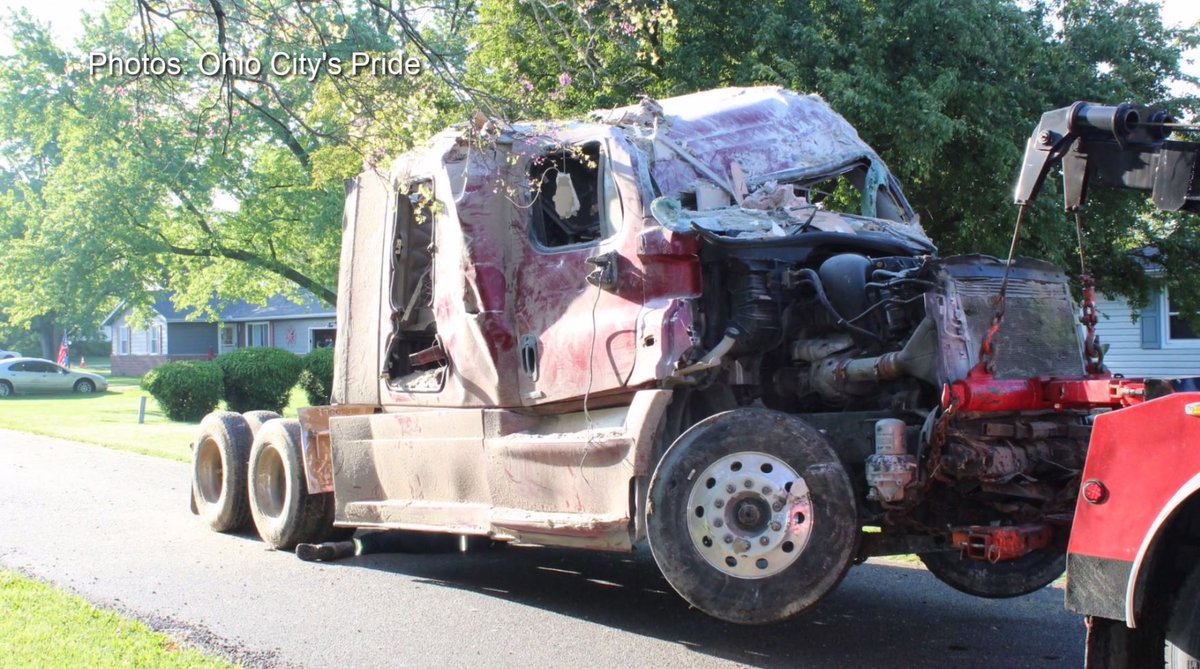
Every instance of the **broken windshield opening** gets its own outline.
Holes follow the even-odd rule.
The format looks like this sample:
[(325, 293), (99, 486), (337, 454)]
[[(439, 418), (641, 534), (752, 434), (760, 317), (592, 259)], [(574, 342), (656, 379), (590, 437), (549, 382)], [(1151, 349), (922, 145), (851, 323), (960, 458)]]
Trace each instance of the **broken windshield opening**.
[(857, 161), (834, 171), (802, 180), (791, 184), (796, 194), (807, 202), (828, 210), (890, 220), (902, 223), (910, 222), (910, 216), (892, 190), (886, 170), (877, 162)]
[(739, 204), (733, 203), (729, 192), (711, 182), (697, 179), (693, 190), (682, 193), (680, 199), (658, 197), (651, 206), (653, 216), (668, 229), (681, 232), (697, 231), (726, 238), (751, 239), (789, 237), (811, 232), (828, 232), (852, 235), (872, 234), (889, 237), (919, 252), (928, 252), (934, 248), (894, 187), (894, 183), (881, 163), (857, 160), (841, 167), (784, 181), (767, 180), (751, 185)]

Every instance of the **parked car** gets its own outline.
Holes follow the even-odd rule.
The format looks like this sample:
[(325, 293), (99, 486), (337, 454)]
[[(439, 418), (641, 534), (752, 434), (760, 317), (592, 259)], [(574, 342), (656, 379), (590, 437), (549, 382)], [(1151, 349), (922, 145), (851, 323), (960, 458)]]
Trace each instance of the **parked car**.
[(10, 351), (0, 350), (0, 360), (4, 360), (23, 357), (19, 352), (14, 351)]
[(15, 393), (61, 392), (70, 391), (84, 394), (107, 390), (107, 380), (100, 375), (69, 370), (47, 360), (31, 358), (13, 358), (0, 361), (0, 398), (7, 397)]

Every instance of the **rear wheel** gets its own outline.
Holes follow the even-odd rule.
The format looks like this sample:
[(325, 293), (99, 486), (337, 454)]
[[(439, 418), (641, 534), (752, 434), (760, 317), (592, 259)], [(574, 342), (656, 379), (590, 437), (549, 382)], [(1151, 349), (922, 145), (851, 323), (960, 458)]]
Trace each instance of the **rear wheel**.
[(242, 415), (251, 431), (252, 435), (256, 435), (265, 423), (271, 420), (281, 418), (280, 414), (273, 411), (261, 410), (245, 412)]
[(986, 598), (1010, 598), (1028, 594), (1039, 590), (1054, 581), (1064, 573), (1066, 565), (1066, 554), (1058, 550), (1035, 550), (1015, 560), (993, 563), (969, 558), (952, 551), (920, 554), (921, 560), (936, 578), (955, 589), (974, 596)]
[(1200, 669), (1200, 567), (1194, 567), (1175, 599), (1169, 615), (1166, 628), (1165, 665), (1170, 669)]
[(5, 398), (9, 397), (13, 395), (13, 387), (9, 382), (5, 381), (0, 381), (0, 398)]
[(74, 392), (81, 394), (89, 394), (95, 391), (95, 384), (93, 381), (86, 379), (81, 379), (74, 384)]
[(684, 432), (665, 454), (651, 481), (646, 523), (652, 554), (667, 580), (687, 601), (711, 616), (735, 623), (762, 624), (786, 619), (812, 607), (838, 584), (854, 558), (858, 534), (857, 508), (851, 483), (838, 458), (821, 433), (794, 417), (764, 409), (738, 409), (710, 417)]
[(295, 419), (277, 419), (264, 424), (254, 440), (250, 455), (249, 478), (250, 509), (256, 529), (263, 540), (274, 548), (282, 550), (291, 549), (299, 543), (319, 543), (330, 533), (333, 516), (333, 494), (308, 494), (300, 443), (300, 424)]
[(211, 412), (201, 421), (199, 433), (192, 452), (192, 498), (195, 511), (214, 531), (227, 532), (244, 528), (249, 523), (249, 509), (247, 499), (247, 466), (252, 438), (251, 433), (244, 419), (237, 412)]

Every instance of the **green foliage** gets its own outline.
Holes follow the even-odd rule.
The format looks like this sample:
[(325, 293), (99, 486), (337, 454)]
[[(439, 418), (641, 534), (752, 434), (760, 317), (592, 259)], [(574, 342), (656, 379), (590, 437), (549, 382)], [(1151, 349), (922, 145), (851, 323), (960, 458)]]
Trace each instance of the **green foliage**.
[[(242, 3), (207, 3), (185, 11), (110, 0), (86, 22), (84, 36), (70, 49), (54, 44), (49, 29), (21, 12), (7, 13), (0, 28), (12, 39), (11, 55), (0, 55), (0, 266), (0, 317), (25, 330), (36, 317), (50, 322), (43, 340), (51, 343), (64, 326), (86, 331), (123, 297), (133, 306), (148, 304), (147, 285), (170, 287), (178, 305), (207, 312), (212, 299), (258, 301), (302, 288), (334, 304), (344, 179), (406, 150), (449, 121), (445, 109), (458, 103), (436, 76), (333, 75), (324, 69), (315, 77), (270, 73), (271, 56), (278, 52), (317, 60), (323, 52), (349, 61), (351, 53), (392, 54), (402, 47), (403, 26), (367, 0), (299, 4), (286, 0), (265, 0), (251, 8)], [(180, 76), (136, 76), (111, 69), (89, 72), (89, 52), (136, 58), (141, 53), (180, 60), (184, 71)], [(263, 76), (206, 76), (199, 69), (201, 54), (219, 51), (262, 62)], [(433, 43), (438, 22), (431, 14), (422, 19), (423, 43)]]
[[(641, 93), (661, 97), (715, 87), (774, 84), (823, 95), (886, 158), (943, 254), (970, 251), (1004, 254), (1015, 214), (1010, 193), (1026, 137), (1043, 112), (1081, 99), (1165, 105), (1185, 117), (1197, 108), (1196, 98), (1173, 98), (1168, 83), (1180, 78), (1180, 54), (1200, 41), (1200, 32), (1163, 27), (1157, 4), (1148, 0), (771, 0), (749, 4), (714, 0), (614, 0), (567, 3), (544, 0), (494, 0), (414, 6), (370, 0), (225, 2), (152, 4), (107, 0), (73, 47), (56, 46), (47, 27), (18, 12), (0, 19), (13, 46), (0, 59), (0, 267), (0, 339), (35, 331), (45, 351), (54, 348), (64, 327), (85, 334), (122, 298), (135, 307), (148, 305), (146, 286), (170, 287), (179, 306), (208, 311), (212, 299), (256, 301), (301, 287), (334, 304), (344, 179), (367, 167), (381, 167), (449, 123), (473, 117), (474, 112), (525, 118), (578, 116), (590, 109), (629, 104)], [(1087, 258), (1104, 291), (1143, 295), (1148, 280), (1129, 252), (1149, 246), (1157, 248), (1175, 299), (1200, 306), (1200, 254), (1193, 228), (1151, 211), (1144, 196), (1094, 192), (1087, 217)], [(420, 56), (426, 71), (419, 76), (277, 75), (268, 71), (272, 53), (349, 58), (351, 53), (393, 54), (401, 50)], [(1074, 225), (1059, 212), (1053, 185), (1030, 215), (1019, 251), (1074, 268)], [(88, 52), (175, 57), (186, 65), (181, 77), (88, 72)], [(201, 53), (223, 52), (260, 60), (262, 75), (206, 76), (197, 71)]]
[(300, 377), (300, 384), (305, 392), (309, 404), (314, 406), (327, 405), (330, 401), (334, 368), (333, 356), (334, 350), (330, 348), (317, 348), (303, 357), (303, 371)]
[[(1200, 42), (1200, 31), (1163, 27), (1157, 4), (1146, 0), (870, 0), (770, 0), (750, 4), (705, 0), (678, 2), (549, 3), (544, 0), (484, 0), (470, 36), (479, 47), (468, 58), (468, 73), (481, 85), (522, 101), (517, 110), (578, 116), (591, 108), (633, 102), (639, 93), (666, 96), (723, 86), (779, 85), (824, 96), (888, 162), (942, 254), (977, 252), (1005, 255), (1016, 215), (1012, 192), (1025, 142), (1043, 112), (1081, 100), (1161, 104), (1185, 117), (1196, 112), (1198, 99), (1171, 97), (1170, 80), (1196, 81), (1180, 72), (1180, 53)], [(1187, 292), (1200, 304), (1200, 253), (1193, 251), (1198, 221), (1173, 226), (1139, 194), (1094, 191), (1085, 219), (1088, 262), (1102, 290), (1136, 297), (1144, 293), (1148, 279), (1129, 253), (1148, 245), (1161, 249), (1174, 296)], [(1058, 188), (1051, 183), (1027, 221), (1018, 251), (1078, 271), (1073, 221), (1062, 215)], [(575, 82), (561, 88), (558, 77)]]
[(167, 363), (153, 369), (142, 378), (141, 387), (152, 395), (168, 418), (176, 421), (197, 422), (206, 414), (216, 409), (223, 393), (223, 375), (221, 367), (210, 361), (180, 361)]
[(302, 358), (282, 349), (265, 347), (238, 349), (218, 356), (215, 360), (223, 372), (224, 398), (229, 410), (239, 412), (255, 410), (268, 410), (282, 413), (288, 403), (291, 389), (296, 385), (303, 369)]

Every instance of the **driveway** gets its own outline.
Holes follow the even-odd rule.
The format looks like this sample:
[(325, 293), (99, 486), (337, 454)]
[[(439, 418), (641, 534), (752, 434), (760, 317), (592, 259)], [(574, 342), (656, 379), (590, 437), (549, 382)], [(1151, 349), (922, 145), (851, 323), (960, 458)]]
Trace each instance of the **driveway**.
[(722, 667), (1077, 667), (1082, 665), (1083, 629), (1081, 620), (1063, 610), (1061, 590), (1051, 588), (1011, 601), (973, 599), (943, 586), (924, 570), (876, 562), (854, 568), (840, 588), (810, 616), (771, 627), (741, 627), (716, 621), (688, 608), (658, 574), (648, 553), (623, 555), (518, 547), (463, 554), (370, 556), (328, 565), (302, 563), (289, 554), (270, 551), (252, 537), (211, 534), (188, 512), (186, 464), (0, 429), (0, 566), (16, 569), (148, 622), (152, 627), (250, 666), (345, 667)]

